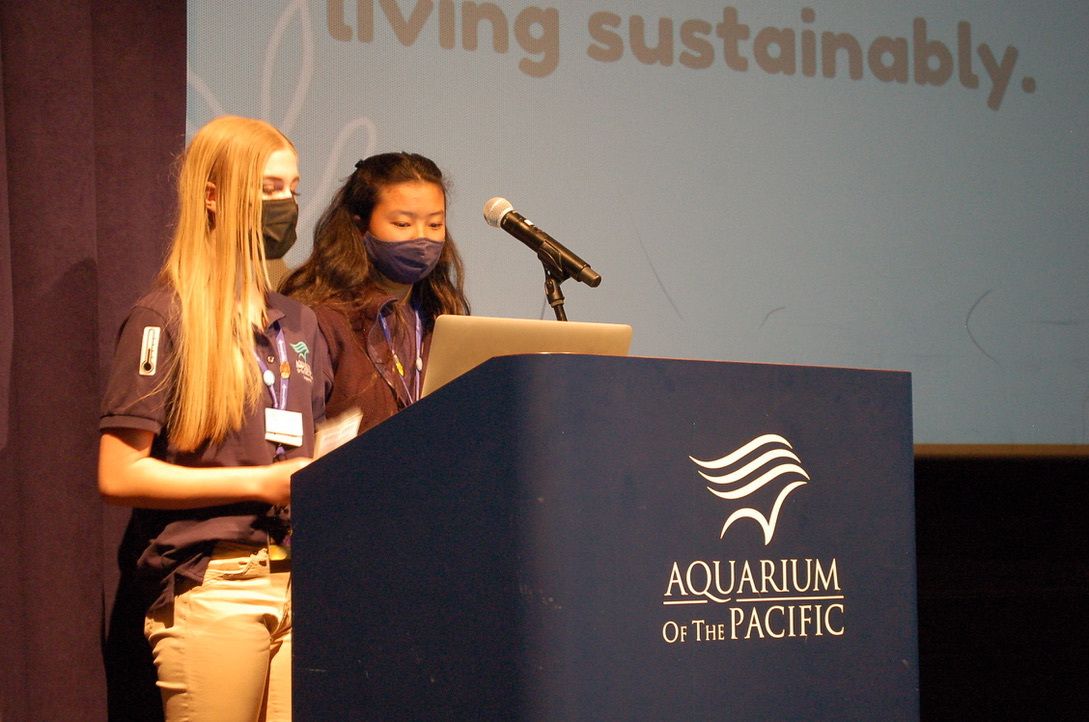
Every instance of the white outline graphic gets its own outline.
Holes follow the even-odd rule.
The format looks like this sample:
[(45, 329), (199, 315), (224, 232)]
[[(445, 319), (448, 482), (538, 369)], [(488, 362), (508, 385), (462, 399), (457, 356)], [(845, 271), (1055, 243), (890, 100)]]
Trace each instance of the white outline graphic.
[[(208, 108), (213, 118), (227, 114), (257, 117), (273, 124), (290, 138), (296, 123), (304, 108), (315, 72), (315, 40), (308, 0), (290, 0), (281, 12), (266, 46), (261, 70), (260, 113), (254, 113), (232, 107), (226, 107), (203, 79), (187, 67), (187, 84)], [(342, 155), (352, 136), (357, 130), (362, 129), (364, 138), (362, 155), (353, 150), (352, 161), (373, 155), (377, 147), (377, 127), (370, 118), (363, 116), (345, 123), (334, 141), (328, 145), (330, 151), (318, 185), (312, 191), (309, 182), (304, 197), (311, 200), (300, 204), (299, 228), (307, 227), (313, 218), (323, 210), (339, 180), (349, 174), (352, 164), (342, 164)], [(297, 67), (296, 85), (289, 104), (279, 122), (273, 120), (273, 80), (287, 74), (276, 74), (276, 61), (286, 43), (288, 31), (296, 19), (298, 23), (298, 37), (301, 59)], [(187, 115), (187, 135), (191, 138), (204, 123), (197, 123)]]
[[(765, 515), (753, 507), (741, 507), (728, 516), (720, 532), (720, 538), (724, 537), (727, 530), (735, 521), (744, 518), (751, 518), (763, 528), (765, 545), (769, 545), (773, 537), (781, 508), (787, 496), (796, 489), (807, 484), (810, 479), (808, 473), (800, 465), (801, 461), (792, 451), (792, 445), (783, 437), (777, 434), (766, 434), (755, 438), (734, 451), (718, 459), (705, 461), (689, 456), (692, 461), (703, 469), (716, 471), (725, 470), (722, 474), (711, 475), (702, 470), (697, 471), (703, 478), (719, 488), (707, 487), (711, 493), (723, 499), (738, 500), (750, 496), (768, 484), (786, 475), (796, 475), (804, 478), (787, 484), (780, 492), (773, 503), (770, 515)], [(762, 453), (745, 463), (745, 459), (758, 452)], [(764, 447), (773, 447), (763, 452)]]

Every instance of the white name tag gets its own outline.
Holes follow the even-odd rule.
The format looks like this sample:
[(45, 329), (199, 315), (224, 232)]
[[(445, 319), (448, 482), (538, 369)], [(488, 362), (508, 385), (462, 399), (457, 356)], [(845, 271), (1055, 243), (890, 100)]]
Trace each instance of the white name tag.
[(303, 418), (301, 412), (265, 408), (266, 440), (275, 443), (293, 446), (301, 446), (303, 441)]

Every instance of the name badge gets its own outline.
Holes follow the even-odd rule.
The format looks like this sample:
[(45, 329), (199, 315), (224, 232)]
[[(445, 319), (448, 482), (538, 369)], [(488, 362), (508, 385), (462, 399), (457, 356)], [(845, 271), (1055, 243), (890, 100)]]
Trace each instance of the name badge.
[(266, 440), (274, 443), (295, 446), (301, 446), (303, 441), (303, 418), (300, 412), (289, 411), (272, 408), (265, 408)]

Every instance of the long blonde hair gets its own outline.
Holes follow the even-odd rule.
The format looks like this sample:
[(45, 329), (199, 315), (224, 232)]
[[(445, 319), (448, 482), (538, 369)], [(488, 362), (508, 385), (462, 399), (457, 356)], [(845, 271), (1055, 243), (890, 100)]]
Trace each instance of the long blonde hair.
[[(284, 135), (264, 121), (225, 115), (205, 125), (193, 138), (183, 158), (178, 178), (178, 215), (171, 248), (159, 280), (174, 289), (178, 297), (179, 318), (176, 356), (170, 377), (173, 389), (168, 417), (172, 444), (184, 451), (192, 451), (206, 441), (219, 442), (230, 432), (241, 428), (247, 412), (256, 404), (263, 389), (255, 359), (254, 327), (263, 328), (265, 320), (265, 293), (269, 288), (262, 237), (262, 181), (266, 164), (273, 151), (294, 148)], [(206, 200), (213, 185), (215, 212), (208, 211)]]

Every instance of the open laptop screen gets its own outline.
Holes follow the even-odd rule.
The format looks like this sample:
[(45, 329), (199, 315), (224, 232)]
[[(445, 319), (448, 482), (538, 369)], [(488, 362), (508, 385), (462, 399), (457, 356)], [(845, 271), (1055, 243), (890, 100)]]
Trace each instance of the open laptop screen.
[(421, 396), (426, 395), (491, 358), (498, 356), (545, 352), (608, 355), (627, 355), (632, 333), (631, 325), (620, 324), (448, 315), (440, 315), (435, 322)]

